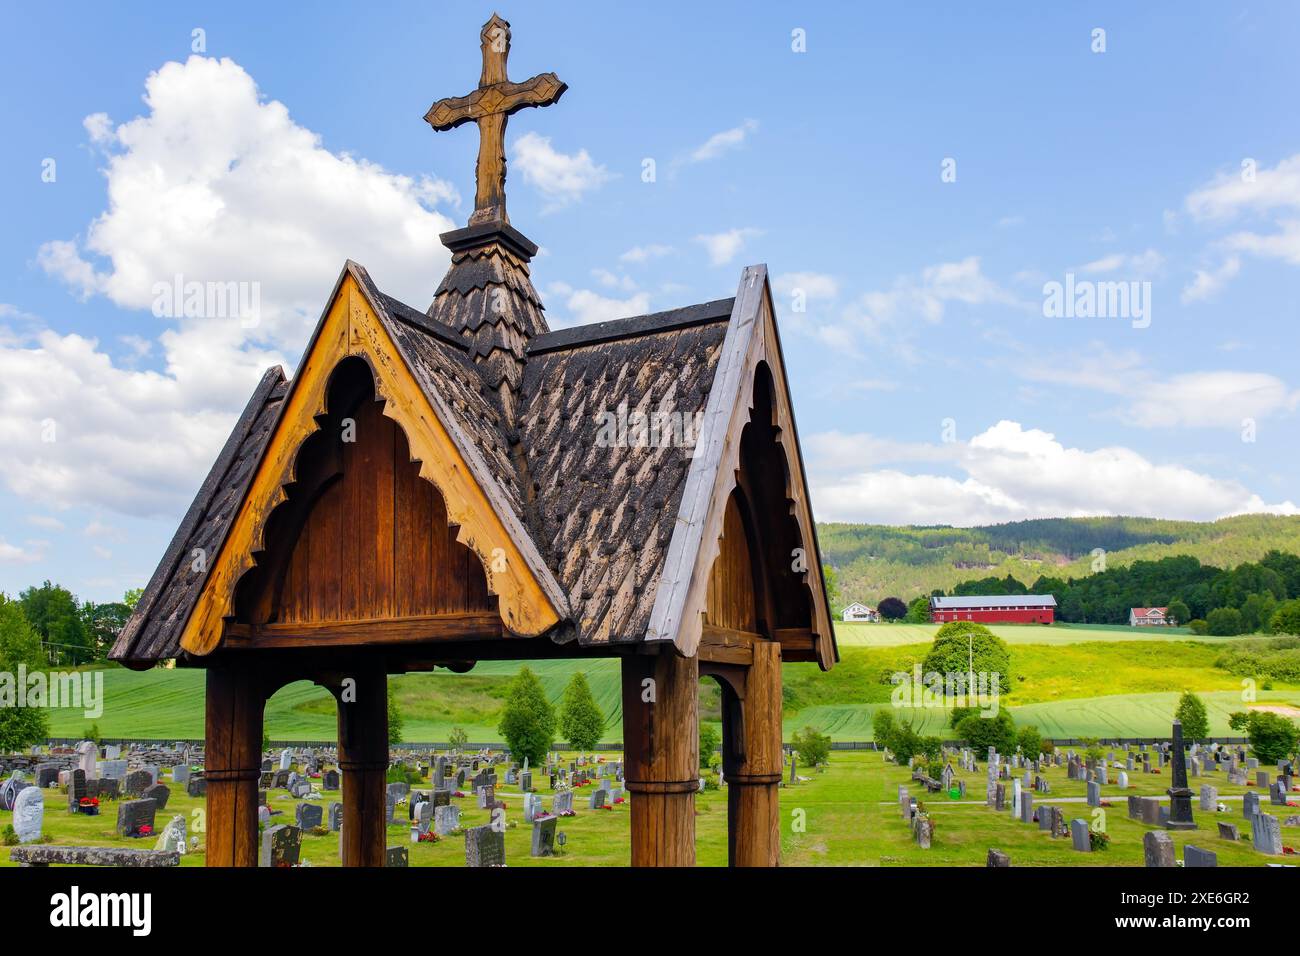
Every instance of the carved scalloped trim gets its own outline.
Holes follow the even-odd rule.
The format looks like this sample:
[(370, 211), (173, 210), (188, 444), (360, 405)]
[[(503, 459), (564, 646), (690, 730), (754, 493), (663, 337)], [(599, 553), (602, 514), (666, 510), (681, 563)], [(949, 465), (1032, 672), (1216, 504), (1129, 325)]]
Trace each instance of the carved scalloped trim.
[[(456, 525), (456, 541), (470, 548), (482, 562), (489, 592), (495, 595), (504, 626), (513, 633), (528, 636), (540, 634), (559, 621), (559, 613), (530, 572), (514, 541), (503, 527), (440, 417), (448, 414), (437, 395), (425, 397), (351, 275), (340, 286), (320, 330), (293, 383), (280, 418), (244, 500), (238, 507), (229, 531), (182, 634), (181, 646), (194, 655), (208, 654), (219, 645), (226, 619), (232, 614), (238, 581), (256, 565), (256, 555), (265, 553), (265, 531), (271, 515), (287, 498), (286, 486), (295, 481), (298, 457), (304, 443), (321, 428), (317, 417), (325, 413), (329, 381), (337, 364), (349, 357), (361, 357), (370, 368), (377, 396), (384, 400), (383, 413), (404, 430), (413, 461), (420, 461), (420, 476), (434, 485), (446, 504), (450, 526)], [(393, 386), (404, 379), (410, 383), (409, 397)], [(496, 562), (504, 562), (502, 571), (493, 569)], [(486, 530), (496, 524), (495, 536)], [(429, 454), (436, 447), (443, 455)]]

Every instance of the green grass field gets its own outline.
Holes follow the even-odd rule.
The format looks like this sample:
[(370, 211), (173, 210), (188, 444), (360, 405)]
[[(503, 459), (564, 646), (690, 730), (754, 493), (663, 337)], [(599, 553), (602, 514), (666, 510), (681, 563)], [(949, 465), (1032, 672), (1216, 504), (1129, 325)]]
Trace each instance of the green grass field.
[[(1126, 817), (1127, 794), (1162, 796), (1169, 783), (1168, 775), (1131, 773), (1128, 791), (1115, 784), (1103, 786), (1103, 799), (1113, 805), (1094, 811), (1084, 803), (1085, 783), (1068, 780), (1063, 767), (1045, 771), (1053, 793), (1035, 795), (1035, 806), (1060, 805), (1068, 819), (1079, 817), (1104, 828), (1112, 840), (1108, 851), (1082, 854), (1072, 850), (1070, 839), (1053, 839), (1033, 824), (1023, 824), (985, 805), (985, 774), (958, 774), (969, 785), (966, 802), (919, 793), (906, 768), (884, 762), (881, 753), (833, 751), (828, 768), (800, 772), (811, 779), (781, 788), (782, 864), (789, 866), (983, 866), (990, 846), (1011, 854), (1012, 865), (1143, 865), (1142, 836), (1150, 827)], [(500, 786), (497, 795), (507, 803), (507, 863), (511, 866), (603, 866), (628, 864), (628, 803), (607, 811), (587, 809), (590, 788), (575, 793), (576, 816), (560, 820), (559, 829), (568, 836), (564, 854), (537, 860), (529, 857), (530, 826), (522, 820), (522, 796), (514, 787)], [(1217, 787), (1227, 813), (1195, 812), (1198, 830), (1172, 833), (1179, 850), (1188, 843), (1217, 852), (1220, 865), (1263, 865), (1280, 859), (1256, 853), (1249, 843), (1250, 829), (1242, 817), (1241, 795), (1253, 788), (1229, 786), (1223, 772), (1190, 781), (1194, 791), (1207, 782)], [(116, 807), (110, 800), (97, 818), (67, 814), (59, 792), (46, 791), (45, 831), (55, 845), (152, 847), (153, 839), (126, 839), (115, 834)], [(697, 796), (697, 862), (704, 867), (726, 864), (726, 793), (711, 789)], [(388, 845), (408, 845), (412, 866), (464, 866), (464, 838), (454, 835), (435, 843), (410, 844), (405, 806), (397, 809), (399, 822), (388, 829)], [(936, 826), (931, 850), (917, 849), (898, 810), (897, 786), (905, 785), (922, 801)], [(203, 800), (188, 797), (179, 786), (156, 821), (158, 830), (175, 814), (184, 815), (193, 834), (202, 820)], [(314, 866), (338, 866), (337, 834), (303, 836), (303, 857)], [(269, 801), (279, 822), (293, 822), (295, 801), (283, 791), (274, 791)], [(458, 799), (464, 827), (490, 823), (488, 811), (476, 809), (472, 798)], [(1218, 839), (1216, 820), (1237, 822), (1245, 843)], [(1265, 798), (1260, 808), (1285, 820), (1300, 809), (1268, 806)], [(1300, 845), (1300, 830), (1283, 826), (1284, 845)], [(203, 865), (202, 852), (183, 856), (182, 866)], [(0, 828), (10, 822), (10, 813), (0, 811)], [(9, 865), (8, 854), (0, 849), (0, 866)], [(325, 794), (324, 806), (339, 795)], [(550, 802), (543, 778), (543, 797)]]
[[(1009, 643), (1015, 688), (1000, 699), (1018, 721), (1036, 724), (1046, 736), (1072, 738), (1087, 736), (1149, 737), (1167, 735), (1177, 695), (1190, 689), (1206, 697), (1213, 736), (1227, 736), (1227, 714), (1241, 709), (1242, 680), (1213, 665), (1230, 638), (1207, 639), (1171, 631), (1109, 627), (1047, 627), (1027, 625), (994, 628)], [(804, 726), (812, 726), (840, 741), (870, 740), (873, 712), (891, 701), (893, 672), (908, 671), (926, 655), (935, 625), (840, 625), (841, 662), (827, 674), (812, 664), (788, 664), (783, 667), (786, 740)], [(202, 738), (204, 675), (199, 670), (157, 669), (141, 673), (111, 667), (104, 671), (105, 699), (103, 714), (92, 721), (76, 710), (51, 711), (51, 734), (56, 737), (81, 737), (93, 722), (109, 738)], [(453, 727), (462, 727), (474, 743), (498, 742), (497, 720), (509, 682), (520, 666), (517, 662), (482, 662), (465, 676), (442, 671), (393, 677), (392, 681), (403, 717), (405, 741), (446, 742)], [(335, 705), (325, 692), (305, 682), (284, 688), (267, 703), (266, 726), (273, 740), (335, 740)], [(554, 704), (574, 671), (583, 670), (606, 719), (605, 742), (622, 740), (617, 660), (557, 660), (530, 663)], [(1300, 705), (1300, 687), (1275, 682), (1269, 690), (1258, 690), (1259, 702)], [(909, 712), (922, 732), (942, 734), (947, 713), (934, 710)], [(709, 679), (701, 683), (703, 719), (718, 720), (716, 686)]]

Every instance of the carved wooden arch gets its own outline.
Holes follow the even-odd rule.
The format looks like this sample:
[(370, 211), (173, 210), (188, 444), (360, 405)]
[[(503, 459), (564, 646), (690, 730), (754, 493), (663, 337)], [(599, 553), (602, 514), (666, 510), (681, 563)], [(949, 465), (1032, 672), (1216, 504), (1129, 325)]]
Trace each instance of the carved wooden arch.
[[(807, 499), (784, 368), (764, 266), (745, 269), (697, 448), (697, 460), (703, 455), (703, 467), (689, 475), (680, 519), (692, 527), (689, 534), (699, 536), (690, 571), (678, 563), (689, 556), (689, 542), (676, 554), (671, 546), (661, 594), (664, 606), (657, 605), (651, 620), (651, 639), (672, 638), (682, 653), (694, 656), (700, 644), (709, 572), (718, 555), (726, 501), (740, 480), (742, 434), (754, 415), (755, 385), (762, 374), (770, 384), (772, 426), (783, 470), (785, 501), (808, 562), (801, 579), (809, 598), (810, 636), (806, 648), (826, 670), (834, 663), (835, 655), (829, 612), (825, 599), (811, 509)], [(707, 459), (716, 453), (716, 463)]]
[(406, 436), (412, 459), (420, 461), (420, 476), (433, 484), (446, 505), (449, 523), (457, 527), (456, 540), (470, 548), (483, 564), (489, 592), (497, 596), (502, 622), (511, 633), (536, 637), (558, 622), (561, 608), (547, 593), (506, 522), (482, 486), (431, 401), (416, 382), (351, 271), (345, 273), (292, 384), (244, 500), (237, 509), (219, 554), (209, 557), (209, 574), (180, 639), (182, 647), (191, 654), (207, 655), (221, 643), (225, 620), (233, 613), (236, 585), (266, 547), (265, 532), (270, 515), (287, 497), (286, 487), (296, 480), (296, 462), (304, 441), (319, 430), (318, 416), (325, 414), (328, 385), (335, 368), (347, 357), (360, 357), (371, 369), (377, 400), (384, 401), (383, 414), (396, 422)]

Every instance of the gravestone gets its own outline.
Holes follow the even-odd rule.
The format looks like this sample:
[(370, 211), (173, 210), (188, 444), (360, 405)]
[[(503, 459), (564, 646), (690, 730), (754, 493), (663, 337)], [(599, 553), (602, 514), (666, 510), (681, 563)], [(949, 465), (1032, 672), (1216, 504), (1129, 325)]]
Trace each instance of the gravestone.
[(552, 802), (552, 813), (557, 816), (565, 816), (573, 814), (573, 791), (569, 790), (556, 792)]
[(558, 819), (553, 816), (546, 816), (533, 820), (531, 856), (536, 857), (550, 856), (554, 854), (554, 843)]
[(298, 865), (302, 832), (297, 826), (283, 824), (272, 826), (263, 831), (259, 859), (259, 867), (291, 867)]
[(496, 830), (491, 824), (465, 829), (466, 866), (472, 868), (499, 866), (505, 866), (505, 848), (504, 831)]
[(1203, 811), (1214, 812), (1217, 808), (1218, 797), (1217, 788), (1207, 785), (1200, 786), (1200, 809)]
[(1281, 855), (1283, 851), (1282, 845), (1280, 821), (1270, 814), (1258, 813), (1251, 819), (1253, 845), (1256, 851), (1270, 855)]
[(1169, 829), (1187, 830), (1196, 828), (1191, 803), (1191, 792), (1187, 780), (1186, 757), (1184, 750), (1181, 721), (1175, 719), (1172, 723), (1172, 752), (1171, 785), (1167, 792), (1170, 799), (1169, 813), (1164, 825)]
[(1258, 794), (1249, 791), (1243, 798), (1243, 818), (1249, 821), (1259, 813), (1260, 800)]
[(331, 832), (336, 832), (340, 830), (342, 824), (343, 810), (343, 806), (341, 802), (330, 802), (328, 809), (328, 827)]
[(1056, 808), (1044, 806), (1040, 806), (1038, 812), (1038, 826), (1040, 831), (1047, 831), (1051, 829), (1052, 825), (1052, 811)]
[(1137, 820), (1142, 818), (1142, 810), (1141, 797), (1137, 795), (1128, 795), (1127, 800), (1127, 807), (1128, 819)]
[(1144, 866), (1149, 867), (1175, 867), (1175, 853), (1173, 840), (1167, 832), (1159, 831), (1151, 831), (1144, 834), (1143, 840), (1144, 850)]
[(1274, 806), (1286, 806), (1287, 800), (1287, 795), (1282, 784), (1279, 782), (1269, 786), (1270, 796), (1270, 803)]
[(1001, 783), (997, 783), (995, 788), (994, 805), (995, 810), (1000, 811), (1005, 810), (1005, 785)]
[(120, 779), (126, 776), (128, 769), (128, 764), (126, 760), (112, 759), (107, 759), (99, 763), (99, 777), (106, 778)]
[(196, 777), (192, 776), (187, 782), (186, 790), (189, 797), (206, 797), (206, 778), (200, 776)]
[(1256, 786), (1260, 788), (1267, 788), (1269, 785), (1269, 774), (1267, 770), (1258, 770), (1256, 773)]
[(1218, 822), (1218, 834), (1220, 839), (1231, 841), (1239, 841), (1239, 832), (1238, 825), (1234, 823)]
[(490, 784), (486, 784), (477, 788), (476, 792), (478, 800), (478, 809), (485, 809), (490, 810), (495, 809), (496, 805), (495, 792), (495, 786)]
[(44, 806), (44, 796), (40, 787), (32, 786), (22, 789), (16, 796), (13, 811), (12, 824), (20, 843), (28, 843), (38, 840), (42, 833)]
[(407, 846), (386, 847), (385, 863), (385, 867), (390, 868), (404, 868), (409, 866), (409, 852)]
[(324, 772), (322, 776), (322, 789), (325, 791), (338, 791), (340, 786), (340, 775), (337, 770), (333, 769)]
[(435, 805), (434, 810), (434, 832), (440, 836), (446, 836), (459, 828), (460, 807), (453, 805)]
[(80, 800), (87, 796), (86, 774), (81, 767), (75, 767), (69, 775), (67, 792), (68, 800), (68, 811), (74, 813), (80, 812)]
[(320, 805), (312, 803), (299, 803), (295, 809), (295, 825), (302, 830), (311, 830), (322, 825), (323, 811)]
[(142, 794), (142, 798), (154, 800), (158, 811), (165, 810), (170, 794), (170, 790), (166, 785), (158, 783), (145, 788)]
[(524, 792), (530, 792), (533, 788), (531, 771), (524, 770), (519, 773), (519, 788)]
[(175, 784), (183, 784), (188, 782), (191, 776), (191, 768), (186, 764), (177, 764), (172, 769), (172, 779)]
[(38, 765), (35, 769), (35, 782), (38, 787), (45, 788), (54, 786), (58, 783), (59, 769), (58, 764), (48, 763)]
[(1033, 799), (1032, 794), (1028, 791), (1021, 793), (1020, 814), (1020, 819), (1022, 823), (1033, 823)]
[(154, 846), (154, 852), (174, 852), (182, 855), (187, 852), (186, 834), (187, 830), (186, 821), (184, 816), (177, 814), (163, 828)]
[(1077, 818), (1070, 821), (1070, 831), (1073, 850), (1080, 852), (1091, 852), (1091, 842), (1087, 821)]
[(119, 802), (116, 830), (120, 835), (130, 837), (140, 835), (141, 828), (147, 826), (152, 830), (154, 825), (156, 806), (155, 801), (148, 799), (136, 799)]
[(1087, 805), (1091, 807), (1099, 807), (1101, 804), (1101, 793), (1100, 784), (1094, 781), (1087, 782)]
[(1188, 868), (1195, 867), (1217, 867), (1217, 854), (1212, 851), (1199, 848), (1189, 844), (1184, 847), (1184, 866)]
[(1142, 812), (1142, 822), (1149, 825), (1158, 826), (1161, 824), (1161, 812), (1162, 808), (1158, 798), (1152, 797), (1140, 797)]
[(608, 792), (602, 788), (597, 788), (592, 794), (590, 800), (590, 809), (598, 809), (604, 807), (608, 801)]
[(1118, 774), (1118, 786), (1122, 789), (1127, 789), (1129, 785), (1129, 780), (1127, 772), (1121, 770)]

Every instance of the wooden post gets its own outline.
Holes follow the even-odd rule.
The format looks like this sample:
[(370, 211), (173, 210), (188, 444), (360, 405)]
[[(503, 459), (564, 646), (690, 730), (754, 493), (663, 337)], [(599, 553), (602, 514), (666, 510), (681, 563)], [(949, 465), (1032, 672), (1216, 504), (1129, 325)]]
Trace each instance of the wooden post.
[(670, 648), (654, 655), (629, 655), (622, 660), (622, 689), (626, 787), (631, 795), (631, 864), (635, 866), (693, 866), (695, 862), (695, 795), (699, 780), (698, 703), (698, 660), (684, 657)]
[(261, 683), (247, 666), (224, 665), (208, 668), (206, 678), (205, 755), (206, 805), (206, 866), (256, 866), (258, 862), (257, 800), (265, 697)]
[[(753, 662), (746, 672), (742, 722), (738, 729), (734, 719), (723, 729), (726, 735), (742, 734), (742, 739), (724, 746), (724, 761), (730, 758), (731, 766), (723, 765), (728, 791), (728, 833), (729, 865), (739, 867), (770, 867), (779, 865), (780, 847), (779, 785), (782, 777), (782, 711), (781, 648), (778, 642), (758, 641), (753, 646)], [(728, 712), (724, 707), (724, 722)]]
[(343, 803), (341, 844), (343, 866), (383, 867), (385, 863), (386, 847), (386, 773), (388, 765), (387, 676), (382, 670), (368, 670), (354, 675), (355, 686), (344, 684), (336, 695), (338, 703), (339, 767), (341, 772)]

